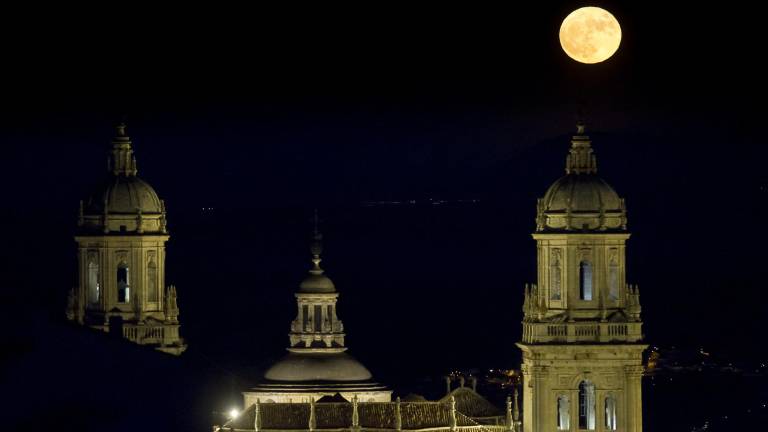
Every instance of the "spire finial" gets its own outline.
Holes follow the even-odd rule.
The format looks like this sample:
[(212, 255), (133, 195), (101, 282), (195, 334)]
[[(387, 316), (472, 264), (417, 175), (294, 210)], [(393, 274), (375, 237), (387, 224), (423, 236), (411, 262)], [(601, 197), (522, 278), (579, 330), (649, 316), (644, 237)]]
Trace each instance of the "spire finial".
[(116, 126), (117, 137), (125, 137), (126, 135), (126, 127), (127, 127), (124, 121), (123, 121)]
[(313, 268), (310, 272), (315, 272), (322, 275), (323, 271), (320, 266), (322, 250), (322, 235), (319, 230), (319, 221), (318, 212), (316, 208), (314, 211), (313, 223), (314, 225), (313, 236), (313, 240), (311, 244), (310, 250), (313, 256), (312, 260), (313, 264)]
[(585, 126), (586, 128), (584, 121), (581, 119), (580, 118), (577, 122), (576, 126), (577, 128), (577, 134), (580, 135), (584, 135), (585, 131)]

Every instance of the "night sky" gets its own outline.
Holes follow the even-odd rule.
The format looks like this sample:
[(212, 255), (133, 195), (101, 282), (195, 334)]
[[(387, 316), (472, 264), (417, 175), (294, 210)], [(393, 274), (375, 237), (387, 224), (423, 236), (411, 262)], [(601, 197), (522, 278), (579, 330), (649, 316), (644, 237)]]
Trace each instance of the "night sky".
[[(765, 37), (759, 11), (734, 1), (726, 9), (645, 1), (594, 3), (611, 11), (623, 26), (620, 51), (604, 64), (582, 65), (565, 56), (556, 36), (561, 20), (582, 2), (547, 2), (542, 6), (438, 6), (420, 9), (383, 4), (367, 7), (240, 11), (191, 6), (171, 11), (149, 10), (47, 11), (45, 15), (9, 15), (3, 28), (0, 115), (3, 244), (0, 277), (4, 348), (0, 358), (0, 385), (11, 398), (10, 425), (55, 424), (63, 430), (210, 429), (211, 411), (231, 407), (264, 367), (282, 355), (295, 309), (293, 294), (308, 268), (312, 210), (318, 207), (325, 240), (324, 266), (340, 292), (339, 314), (346, 326), (350, 351), (395, 390), (454, 368), (518, 368), (523, 284), (535, 281), (535, 204), (563, 171), (570, 138), (581, 111), (597, 156), (599, 173), (626, 199), (629, 212), (628, 282), (639, 284), (648, 343), (705, 348), (738, 359), (767, 359), (765, 266), (768, 208)], [(178, 285), (182, 332), (191, 347), (181, 358), (172, 358), (69, 326), (65, 321), (66, 292), (76, 281), (75, 229), (78, 204), (103, 177), (116, 122), (127, 122), (141, 176), (167, 203), (170, 233), (166, 283)], [(416, 200), (416, 205), (366, 206), (367, 202)]]

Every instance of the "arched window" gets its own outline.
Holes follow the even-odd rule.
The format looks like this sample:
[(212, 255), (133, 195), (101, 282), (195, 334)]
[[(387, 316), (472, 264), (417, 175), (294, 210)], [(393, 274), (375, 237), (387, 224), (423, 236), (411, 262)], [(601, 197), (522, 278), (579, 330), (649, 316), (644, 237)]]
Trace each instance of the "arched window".
[(614, 431), (617, 430), (616, 405), (616, 398), (612, 395), (610, 395), (605, 398), (605, 426), (606, 430)]
[(130, 302), (130, 289), (129, 272), (129, 268), (125, 262), (121, 262), (118, 266), (117, 271), (117, 291), (118, 297), (117, 301), (120, 303), (126, 303)]
[(557, 399), (557, 429), (566, 431), (570, 429), (570, 416), (569, 403), (568, 396), (564, 395), (559, 395)]
[(619, 267), (614, 257), (611, 261), (609, 265), (609, 273), (608, 277), (609, 281), (609, 291), (608, 296), (609, 300), (615, 301), (619, 299)]
[(579, 429), (594, 430), (595, 428), (595, 418), (596, 414), (595, 401), (595, 386), (588, 380), (584, 380), (579, 385)]
[(88, 265), (87, 280), (88, 302), (92, 304), (98, 303), (100, 298), (99, 271), (97, 263), (93, 261), (89, 261)]
[(592, 266), (590, 262), (586, 261), (581, 261), (579, 265), (579, 274), (580, 296), (580, 300), (592, 300), (592, 296), (593, 292), (592, 287), (593, 277)]
[(157, 266), (154, 260), (150, 260), (147, 269), (147, 296), (149, 302), (158, 302), (157, 275)]
[(553, 249), (550, 266), (550, 300), (561, 300), (562, 281), (561, 262), (560, 257), (561, 253), (561, 249)]

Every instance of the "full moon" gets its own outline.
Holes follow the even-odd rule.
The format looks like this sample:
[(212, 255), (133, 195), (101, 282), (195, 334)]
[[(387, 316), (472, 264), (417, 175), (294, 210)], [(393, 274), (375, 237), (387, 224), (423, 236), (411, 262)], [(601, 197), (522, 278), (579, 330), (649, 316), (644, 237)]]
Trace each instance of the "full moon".
[(618, 50), (621, 39), (621, 29), (619, 23), (613, 15), (604, 9), (596, 7), (582, 7), (569, 14), (562, 23), (559, 34), (561, 46), (568, 56), (577, 61), (583, 63), (592, 64), (602, 62), (609, 58)]

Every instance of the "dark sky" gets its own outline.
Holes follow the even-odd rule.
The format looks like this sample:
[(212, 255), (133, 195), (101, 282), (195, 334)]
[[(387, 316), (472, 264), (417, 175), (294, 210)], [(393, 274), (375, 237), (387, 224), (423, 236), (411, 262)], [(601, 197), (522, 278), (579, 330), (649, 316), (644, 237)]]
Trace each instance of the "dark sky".
[[(37, 387), (52, 383), (70, 389), (58, 397), (65, 401), (107, 392), (111, 383), (77, 377), (90, 357), (121, 365), (141, 363), (173, 388), (177, 365), (82, 338), (62, 323), (65, 293), (75, 279), (74, 223), (78, 204), (103, 174), (114, 124), (126, 116), (142, 176), (167, 201), (172, 239), (169, 245), (168, 282), (179, 285), (183, 330), (191, 345), (180, 370), (200, 378), (198, 388), (186, 380), (175, 397), (205, 412), (237, 400), (249, 377), (281, 354), (293, 309), (291, 293), (308, 267), (307, 241), (311, 208), (320, 207), (326, 234), (326, 267), (342, 293), (340, 308), (353, 350), (383, 381), (396, 385), (453, 367), (515, 367), (523, 284), (535, 278), (534, 202), (561, 173), (578, 110), (584, 111), (602, 175), (626, 198), (630, 213), (629, 280), (640, 283), (648, 341), (661, 344), (708, 345), (739, 358), (765, 357), (765, 252), (768, 183), (764, 123), (766, 91), (760, 13), (745, 2), (717, 8), (648, 2), (599, 2), (619, 19), (624, 34), (619, 52), (606, 63), (588, 66), (573, 62), (561, 51), (556, 33), (562, 18), (581, 2), (536, 2), (543, 5), (397, 7), (392, 5), (236, 11), (188, 4), (173, 11), (142, 9), (46, 11), (45, 16), (8, 13), (3, 27), (0, 138), (2, 149), (3, 218), (9, 231), (2, 261), (2, 297), (13, 311), (5, 317), (19, 330), (10, 337), (18, 352), (2, 359), (22, 374), (50, 370), (30, 381)], [(479, 199), (473, 207), (362, 208), (362, 200)], [(113, 407), (124, 400), (117, 395), (101, 403), (115, 415), (83, 424), (133, 425)], [(63, 345), (72, 347), (65, 359), (44, 367)], [(32, 391), (23, 394), (34, 404), (43, 404)]]

